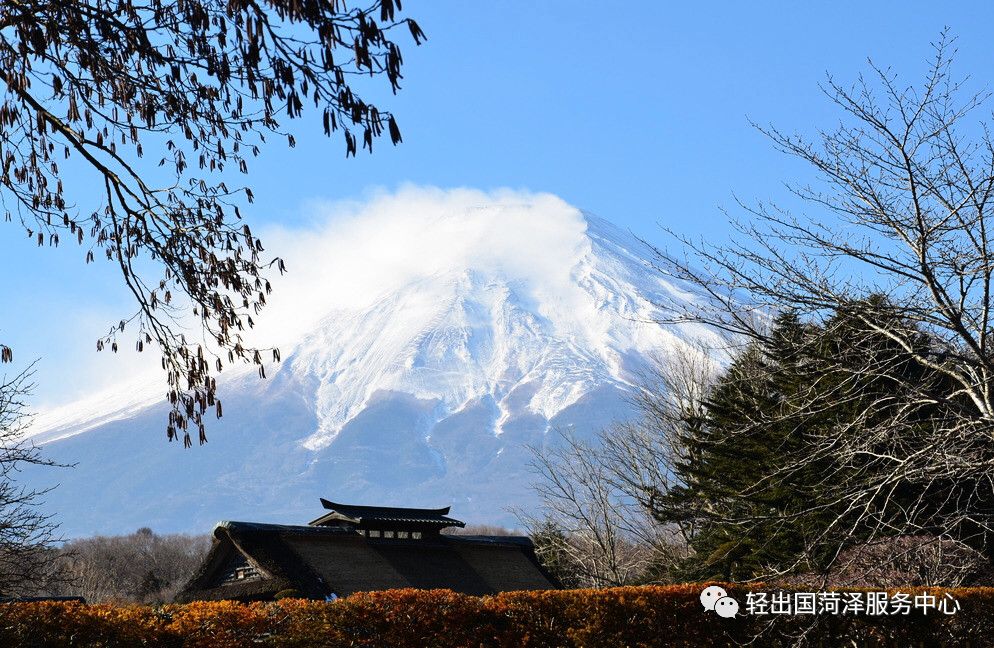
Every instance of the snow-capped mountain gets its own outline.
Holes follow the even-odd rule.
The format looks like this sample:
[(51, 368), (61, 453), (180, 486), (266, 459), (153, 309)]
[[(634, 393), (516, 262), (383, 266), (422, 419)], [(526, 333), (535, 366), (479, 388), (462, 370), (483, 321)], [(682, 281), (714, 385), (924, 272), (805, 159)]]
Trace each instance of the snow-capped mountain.
[[(467, 521), (515, 524), (508, 507), (533, 507), (528, 445), (541, 445), (556, 428), (586, 435), (633, 414), (627, 399), (635, 377), (653, 355), (709, 333), (696, 327), (658, 325), (676, 303), (697, 298), (690, 290), (647, 268), (649, 250), (631, 234), (548, 195), (408, 190), (382, 198), (294, 244), (299, 253), (309, 320), (287, 300), (282, 324), (272, 324), (271, 331), (294, 331), (281, 364), (270, 368), (266, 381), (247, 371), (222, 374), (221, 393), (226, 415), (209, 428), (209, 444), (189, 450), (163, 440), (165, 405), (158, 400), (158, 385), (117, 390), (41, 415), (34, 435), (47, 456), (76, 467), (58, 471), (28, 470), (24, 477), (31, 487), (61, 482), (46, 500), (69, 536), (131, 531), (143, 525), (162, 531), (206, 531), (220, 519), (301, 523), (318, 515), (317, 497), (371, 504), (453, 506), (453, 515)], [(285, 253), (292, 270), (296, 257)]]

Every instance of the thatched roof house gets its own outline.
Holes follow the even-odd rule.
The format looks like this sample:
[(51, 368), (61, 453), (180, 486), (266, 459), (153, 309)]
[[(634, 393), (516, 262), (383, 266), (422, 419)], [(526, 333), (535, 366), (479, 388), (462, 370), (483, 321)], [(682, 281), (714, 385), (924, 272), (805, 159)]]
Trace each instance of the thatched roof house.
[(420, 509), (343, 505), (321, 499), (328, 512), (305, 526), (296, 526), (239, 522), (221, 522), (214, 530), (214, 544), (200, 569), (177, 597), (177, 601), (208, 600), (270, 600), (279, 592), (291, 590), (295, 596), (320, 599), (357, 592), (410, 587), (421, 589), (445, 588), (474, 595), (493, 594), (501, 591), (556, 588), (556, 584), (537, 562), (530, 539), (523, 537), (441, 535), (442, 528), (464, 524), (447, 516), (449, 509)]

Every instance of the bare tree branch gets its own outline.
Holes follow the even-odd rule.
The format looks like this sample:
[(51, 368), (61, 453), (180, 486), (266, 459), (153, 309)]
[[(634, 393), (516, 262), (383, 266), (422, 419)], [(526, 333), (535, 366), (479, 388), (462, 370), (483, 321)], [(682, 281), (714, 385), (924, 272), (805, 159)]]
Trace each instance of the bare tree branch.
[[(414, 20), (398, 17), (398, 0), (372, 0), (362, 9), (344, 1), (198, 0), (177, 3), (160, 0), (10, 0), (0, 4), (0, 207), (7, 221), (17, 220), (31, 240), (56, 247), (66, 237), (84, 247), (87, 264), (101, 255), (116, 265), (138, 308), (97, 341), (97, 348), (118, 351), (120, 333), (131, 326), (137, 351), (152, 343), (161, 351), (172, 409), (166, 429), (168, 437), (191, 445), (190, 427), (205, 441), (205, 416), (222, 414), (214, 377), (227, 363), (254, 362), (264, 378), (263, 352), (278, 362), (279, 350), (249, 348), (243, 338), (270, 292), (267, 270), (284, 271), (283, 260), (263, 258), (263, 245), (242, 220), (239, 204), (252, 201), (251, 189), (230, 187), (224, 181), (233, 171), (245, 174), (269, 136), (284, 138), (292, 148), (295, 138), (281, 128), (280, 120), (300, 117), (309, 103), (321, 116), (325, 134), (342, 133), (347, 155), (355, 155), (360, 146), (371, 151), (375, 140), (386, 133), (394, 144), (402, 141), (395, 117), (361, 98), (356, 84), (366, 77), (384, 76), (395, 93), (400, 88), (402, 56), (391, 35), (401, 28), (418, 44), (426, 37)], [(93, 186), (102, 189), (102, 204), (87, 214), (67, 198), (78, 173), (67, 173), (68, 160), (78, 161)], [(159, 170), (143, 163), (146, 146), (156, 151)], [(12, 349), (0, 343), (0, 362), (12, 361)]]

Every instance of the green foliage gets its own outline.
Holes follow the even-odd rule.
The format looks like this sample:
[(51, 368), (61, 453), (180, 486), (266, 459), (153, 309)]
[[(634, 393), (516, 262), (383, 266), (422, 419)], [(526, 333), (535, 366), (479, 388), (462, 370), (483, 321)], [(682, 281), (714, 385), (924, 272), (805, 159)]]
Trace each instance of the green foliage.
[[(886, 301), (876, 297), (840, 308), (821, 324), (810, 324), (789, 313), (778, 317), (769, 336), (750, 345), (721, 377), (705, 403), (703, 416), (687, 420), (680, 441), (686, 452), (675, 468), (680, 485), (658, 499), (655, 514), (660, 521), (692, 527), (692, 555), (681, 568), (684, 578), (742, 580), (788, 572), (823, 572), (840, 549), (876, 536), (926, 530), (951, 504), (963, 506), (966, 500), (951, 497), (972, 485), (951, 483), (933, 475), (927, 482), (897, 472), (901, 457), (927, 449), (930, 435), (958, 404), (954, 388), (942, 372), (914, 360), (914, 355), (927, 355), (929, 340), (895, 314), (886, 321), (866, 317), (886, 310)], [(986, 535), (959, 528), (960, 537), (985, 546)], [(882, 331), (898, 330), (918, 348), (910, 350)], [(973, 506), (992, 502), (989, 493)]]

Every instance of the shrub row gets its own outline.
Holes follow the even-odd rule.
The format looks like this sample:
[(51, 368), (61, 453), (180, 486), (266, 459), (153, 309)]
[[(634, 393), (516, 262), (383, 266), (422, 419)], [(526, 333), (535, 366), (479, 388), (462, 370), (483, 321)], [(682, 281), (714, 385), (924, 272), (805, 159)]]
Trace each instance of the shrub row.
[[(994, 589), (949, 589), (961, 605), (958, 614), (948, 616), (938, 613), (875, 617), (863, 615), (747, 616), (725, 619), (703, 610), (698, 599), (702, 585), (507, 593), (492, 597), (473, 597), (446, 591), (396, 590), (355, 595), (329, 603), (292, 599), (268, 603), (203, 602), (162, 607), (93, 605), (65, 602), (0, 603), (0, 646), (60, 647), (69, 646), (157, 646), (231, 648), (247, 646), (311, 647), (364, 646), (556, 647), (684, 646), (691, 647), (737, 645), (756, 639), (752, 645), (769, 646), (794, 645), (800, 638), (814, 645), (986, 646), (994, 643)], [(741, 602), (748, 590), (728, 585), (729, 593)], [(928, 590), (940, 597), (946, 590)]]

